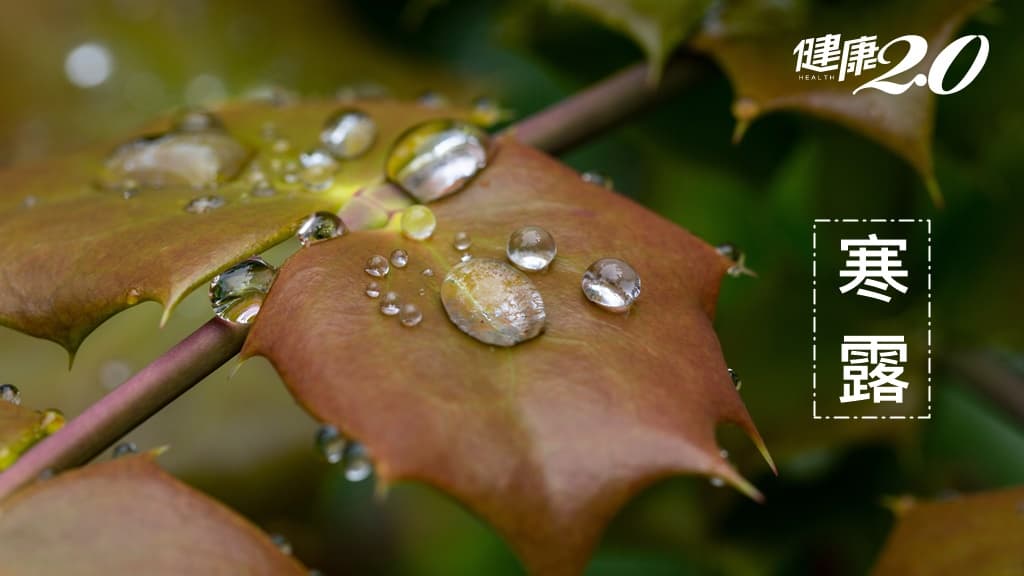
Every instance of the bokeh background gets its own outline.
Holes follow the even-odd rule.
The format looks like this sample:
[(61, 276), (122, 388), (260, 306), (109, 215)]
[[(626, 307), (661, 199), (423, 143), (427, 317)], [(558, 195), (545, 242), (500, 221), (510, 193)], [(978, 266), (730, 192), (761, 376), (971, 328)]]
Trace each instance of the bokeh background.
[[(759, 278), (726, 279), (715, 323), (728, 361), (743, 376), (742, 394), (780, 468), (776, 479), (741, 435), (723, 429), (720, 439), (737, 465), (767, 496), (763, 506), (700, 478), (680, 478), (656, 485), (614, 519), (587, 574), (863, 574), (871, 568), (894, 521), (886, 501), (901, 494), (941, 500), (974, 491), (1024, 483), (1024, 336), (1021, 297), (1024, 199), (1016, 190), (1024, 179), (1024, 76), (1024, 4), (999, 1), (979, 11), (962, 32), (988, 35), (993, 49), (983, 73), (965, 92), (938, 99), (934, 148), (946, 208), (936, 209), (910, 166), (873, 143), (842, 128), (797, 115), (775, 114), (756, 122), (739, 145), (732, 145), (731, 86), (717, 71), (647, 114), (563, 157), (574, 168), (604, 172), (625, 193), (713, 243), (732, 241), (744, 248)], [(434, 89), (461, 103), (487, 95), (522, 118), (643, 57), (627, 39), (575, 14), (540, 2), (415, 0), (247, 2), (240, 0), (68, 0), (5, 3), (0, 21), (0, 165), (34, 162), (113, 137), (183, 105), (208, 106), (233, 98), (282, 93), (329, 96), (340, 89), (380, 91), (409, 98)], [(423, 486), (399, 485), (383, 500), (374, 496), (372, 482), (353, 484), (316, 458), (311, 441), (316, 425), (291, 400), (268, 363), (258, 358), (240, 366), (228, 365), (128, 437), (142, 448), (171, 445), (160, 461), (171, 472), (243, 513), (266, 530), (288, 536), (300, 560), (329, 574), (516, 574), (522, 571), (509, 549), (488, 527), (445, 496)], [(810, 229), (814, 217), (931, 217), (935, 226), (935, 380), (933, 420), (917, 422), (815, 422), (810, 419)], [(106, 322), (83, 346), (71, 371), (61, 348), (0, 327), (0, 380), (18, 385), (27, 404), (58, 407), (72, 417), (204, 322), (211, 314), (204, 294), (193, 294), (161, 330), (158, 305), (145, 303)], [(270, 254), (280, 260), (293, 247), (283, 246)]]

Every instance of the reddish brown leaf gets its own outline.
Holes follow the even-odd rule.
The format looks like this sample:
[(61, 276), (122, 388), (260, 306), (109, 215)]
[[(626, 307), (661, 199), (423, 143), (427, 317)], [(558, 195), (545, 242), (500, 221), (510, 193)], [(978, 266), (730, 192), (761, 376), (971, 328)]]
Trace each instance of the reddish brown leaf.
[(81, 468), (35, 484), (0, 503), (0, 572), (6, 576), (42, 576), (136, 574), (179, 576), (189, 574), (306, 575), (306, 570), (294, 559), (281, 553), (266, 535), (238, 515), (166, 474), (147, 456), (126, 457)]
[[(758, 493), (721, 457), (714, 434), (719, 422), (737, 423), (763, 448), (760, 438), (728, 375), (711, 322), (720, 279), (730, 264), (701, 240), (622, 196), (583, 181), (569, 167), (513, 141), (502, 142), (491, 165), (463, 192), (431, 205), (439, 222), (433, 238), (421, 244), (401, 237), (394, 220), (387, 230), (357, 232), (303, 249), (284, 265), (248, 338), (243, 354), (268, 356), (298, 400), (318, 419), (331, 423), (369, 447), (383, 485), (402, 479), (420, 480), (444, 489), (491, 522), (508, 540), (534, 574), (579, 573), (608, 520), (629, 498), (662, 477), (690, 473), (719, 476), (753, 496)], [(469, 232), (473, 257), (503, 259), (507, 235), (526, 223), (544, 226), (558, 241), (558, 255), (548, 272), (530, 275), (546, 302), (548, 322), (545, 334), (512, 348), (493, 348), (468, 337), (449, 322), (439, 300), (438, 285), (460, 254), (450, 244), (456, 231)], [(611, 255), (629, 261), (642, 276), (643, 294), (628, 316), (606, 312), (587, 302), (580, 289), (581, 274), (595, 259)], [(423, 323), (411, 329), (379, 313), (380, 302), (363, 294), (370, 277), (362, 270), (371, 254), (387, 255), (397, 247), (409, 251), (409, 267), (394, 270), (380, 283), (423, 310)], [(428, 266), (434, 277), (420, 274)]]

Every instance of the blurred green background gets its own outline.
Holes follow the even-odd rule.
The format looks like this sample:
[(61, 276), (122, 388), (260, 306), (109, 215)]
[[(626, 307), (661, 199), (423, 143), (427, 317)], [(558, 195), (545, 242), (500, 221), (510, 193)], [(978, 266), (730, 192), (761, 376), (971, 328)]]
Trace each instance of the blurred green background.
[[(715, 244), (730, 240), (745, 248), (760, 278), (725, 279), (716, 324), (726, 357), (743, 378), (742, 396), (780, 467), (774, 478), (746, 440), (730, 429), (719, 436), (736, 464), (767, 496), (763, 506), (695, 477), (658, 484), (627, 507), (612, 523), (587, 572), (594, 575), (761, 574), (861, 574), (870, 569), (894, 520), (883, 500), (903, 493), (931, 499), (1024, 482), (1024, 421), (982, 391), (993, 382), (977, 372), (1000, 372), (1002, 389), (1024, 396), (1024, 337), (1021, 298), (1024, 199), (1013, 191), (1024, 176), (1024, 79), (1019, 72), (1024, 52), (1024, 4), (999, 1), (983, 9), (962, 32), (988, 35), (992, 47), (988, 65), (967, 91), (938, 98), (934, 156), (947, 207), (936, 210), (912, 168), (890, 153), (842, 128), (796, 115), (776, 114), (755, 122), (740, 145), (732, 145), (731, 87), (719, 71), (652, 111), (564, 157), (577, 170), (598, 170), (613, 178), (618, 189)], [(534, 2), (292, 0), (286, 3), (227, 0), (69, 0), (6, 4), (0, 24), (0, 67), (5, 77), (0, 99), (0, 164), (34, 162), (125, 132), (166, 111), (283, 89), (303, 95), (329, 95), (347, 86), (382, 86), (395, 96), (411, 98), (432, 88), (459, 102), (490, 95), (522, 118), (643, 57), (625, 38), (572, 13)], [(243, 513), (265, 529), (288, 536), (300, 560), (329, 574), (518, 574), (522, 570), (506, 546), (491, 530), (446, 497), (422, 486), (400, 485), (383, 500), (374, 497), (372, 483), (352, 484), (316, 458), (311, 444), (315, 424), (294, 404), (265, 360), (256, 359), (238, 367), (228, 365), (128, 437), (142, 448), (170, 444), (161, 461), (170, 471)], [(814, 217), (929, 217), (934, 219), (936, 381), (932, 421), (816, 422), (810, 419), (810, 230)], [(143, 304), (108, 321), (83, 346), (70, 373), (61, 348), (0, 327), (0, 380), (18, 385), (27, 405), (56, 407), (73, 416), (211, 317), (204, 294), (192, 294), (162, 331), (156, 304)], [(110, 67), (96, 86), (76, 86), (66, 72), (65, 59), (83, 44)], [(291, 248), (283, 245), (270, 256), (281, 259)]]

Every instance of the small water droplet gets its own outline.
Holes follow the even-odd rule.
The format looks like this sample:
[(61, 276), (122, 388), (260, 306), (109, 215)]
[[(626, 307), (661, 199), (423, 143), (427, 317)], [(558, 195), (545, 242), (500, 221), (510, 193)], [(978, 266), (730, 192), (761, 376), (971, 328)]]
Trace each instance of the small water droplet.
[(192, 199), (185, 207), (186, 212), (194, 214), (200, 214), (210, 212), (219, 208), (225, 205), (226, 201), (223, 197), (216, 195), (204, 195)]
[(546, 321), (546, 310), (540, 293), (526, 275), (504, 262), (480, 257), (454, 266), (445, 277), (440, 290), (442, 302), (449, 318), (456, 327), (481, 342), (498, 346), (511, 346), (535, 337), (543, 331)]
[(406, 304), (402, 306), (399, 317), (401, 324), (407, 327), (413, 327), (421, 323), (423, 317), (422, 313), (416, 305), (412, 304)]
[(214, 188), (239, 173), (249, 155), (248, 151), (230, 135), (221, 131), (204, 131), (200, 132), (170, 132), (165, 134), (139, 138), (115, 149), (108, 158), (100, 181), (105, 187), (121, 191), (139, 189), (158, 189), (168, 187), (189, 187), (197, 189), (207, 189)]
[(641, 291), (641, 281), (639, 276), (629, 264), (621, 260), (613, 258), (603, 258), (593, 263), (585, 272), (582, 279), (582, 289), (588, 300), (607, 310), (615, 312), (627, 312), (639, 296)]
[(415, 204), (404, 209), (401, 215), (401, 227), (403, 235), (413, 240), (422, 241), (431, 237), (436, 227), (436, 218), (431, 209), (424, 205), (419, 204)]
[(380, 285), (375, 281), (371, 281), (367, 286), (365, 290), (366, 295), (371, 298), (378, 298), (381, 293)]
[(282, 155), (287, 154), (291, 150), (292, 146), (291, 141), (286, 138), (276, 138), (271, 144), (271, 153), (278, 155)]
[(60, 410), (51, 408), (52, 409), (47, 409), (42, 412), (42, 419), (39, 425), (39, 427), (45, 434), (50, 435), (60, 430), (66, 422), (65, 417)]
[(435, 90), (426, 90), (417, 97), (417, 103), (423, 106), (434, 108), (440, 108), (448, 105), (449, 103), (448, 99), (442, 94)]
[(425, 296), (426, 294), (426, 289), (424, 288), (420, 288), (418, 291), (419, 296)]
[(387, 316), (393, 316), (398, 314), (401, 310), (399, 297), (397, 293), (393, 291), (389, 291), (384, 296), (381, 302), (380, 309), (381, 313)]
[(317, 242), (341, 236), (345, 231), (344, 225), (339, 217), (331, 212), (321, 211), (313, 214), (305, 219), (299, 228), (296, 235), (298, 239), (303, 246), (308, 246)]
[(720, 454), (721, 458), (725, 459), (729, 459), (729, 454), (728, 450), (724, 449), (720, 449)]
[(462, 254), (460, 258), (460, 262), (467, 262), (471, 260), (473, 258), (471, 254), (467, 252), (466, 252)]
[(472, 118), (475, 122), (485, 126), (490, 126), (499, 122), (507, 118), (510, 114), (501, 108), (497, 101), (488, 97), (477, 97), (472, 104)]
[(433, 277), (434, 273), (432, 269), (431, 268), (427, 268), (422, 271), (422, 275), (426, 277)]
[(279, 533), (270, 534), (270, 538), (272, 542), (279, 550), (282, 554), (290, 556), (293, 552), (292, 545), (288, 539), (283, 535)]
[(337, 158), (344, 159), (353, 159), (365, 154), (373, 144), (377, 136), (377, 125), (370, 116), (357, 110), (342, 110), (328, 118), (321, 132), (320, 137), (321, 142), (328, 151)]
[(370, 276), (378, 278), (388, 276), (390, 269), (390, 265), (387, 258), (381, 255), (372, 255), (367, 261), (364, 271)]
[(434, 120), (419, 125), (404, 133), (395, 144), (388, 157), (386, 168), (388, 178), (424, 204), (461, 190), (465, 184), (486, 166), (488, 158), (488, 136), (484, 131), (470, 124), (456, 121)]
[(712, 476), (709, 480), (710, 484), (715, 487), (723, 487), (725, 484), (725, 480), (720, 477), (716, 476)]
[(274, 196), (276, 192), (275, 188), (267, 182), (263, 181), (254, 183), (250, 191), (250, 195), (259, 198), (268, 198)]
[(315, 435), (315, 448), (326, 463), (332, 464), (336, 464), (342, 461), (347, 440), (340, 433), (335, 426), (324, 424), (319, 427)]
[(526, 271), (540, 271), (546, 269), (557, 255), (557, 248), (553, 237), (545, 229), (538, 226), (525, 226), (512, 233), (508, 239), (506, 252), (509, 259), (517, 268)]
[(26, 208), (33, 208), (38, 205), (39, 199), (34, 195), (27, 195), (23, 200), (23, 206)]
[(203, 109), (191, 108), (187, 108), (180, 111), (175, 117), (173, 123), (173, 130), (183, 132), (201, 132), (215, 130), (223, 130), (224, 126), (220, 119), (212, 113)]
[(21, 397), (19, 389), (15, 386), (11, 384), (0, 385), (0, 401), (5, 401), (15, 405), (20, 405), (21, 401)]
[(405, 268), (408, 263), (409, 258), (408, 254), (405, 250), (401, 249), (395, 249), (390, 256), (390, 264), (396, 268)]
[(738, 373), (733, 368), (728, 368), (728, 372), (734, 385), (736, 390), (739, 391), (742, 386), (742, 382)]
[(359, 482), (368, 478), (373, 473), (373, 465), (367, 450), (361, 443), (350, 441), (346, 447), (343, 459), (344, 475), (347, 480), (351, 482)]
[(211, 282), (209, 289), (209, 296), (214, 313), (221, 319), (238, 324), (250, 324), (258, 314), (264, 298), (274, 281), (276, 270), (260, 257), (253, 257), (231, 267), (216, 276)]
[(459, 251), (466, 251), (472, 246), (472, 240), (468, 233), (461, 231), (455, 234), (453, 241), (453, 247)]
[(606, 175), (595, 171), (588, 171), (581, 174), (581, 179), (585, 182), (604, 187), (610, 190), (614, 189), (614, 181)]
[(339, 166), (336, 160), (324, 149), (315, 149), (300, 154), (299, 161), (302, 170), (298, 175), (306, 189), (312, 192), (321, 192), (333, 186), (334, 181), (333, 177)]
[(116, 459), (125, 456), (138, 453), (138, 449), (135, 443), (129, 442), (122, 442), (115, 446), (112, 452), (112, 458)]

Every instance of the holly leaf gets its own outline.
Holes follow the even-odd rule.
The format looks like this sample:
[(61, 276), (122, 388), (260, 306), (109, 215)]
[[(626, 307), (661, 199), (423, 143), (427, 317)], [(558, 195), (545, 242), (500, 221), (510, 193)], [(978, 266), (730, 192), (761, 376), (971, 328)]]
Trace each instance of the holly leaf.
[(926, 575), (931, 576), (974, 574), (981, 576), (1019, 573), (1024, 565), (1024, 488), (1017, 487), (1003, 490), (972, 494), (943, 501), (918, 503), (911, 499), (898, 500), (894, 507), (899, 516), (898, 523), (889, 538), (873, 572), (875, 576), (897, 575), (902, 576)]
[(655, 80), (659, 77), (668, 57), (697, 26), (712, 0), (551, 0), (555, 6), (565, 6), (587, 15), (608, 27), (627, 34), (642, 48), (649, 62), (651, 78)]
[[(711, 322), (720, 279), (732, 263), (693, 235), (622, 196), (582, 180), (577, 173), (540, 152), (504, 138), (490, 164), (464, 191), (431, 204), (439, 224), (430, 241), (406, 240), (394, 218), (387, 229), (355, 232), (304, 248), (284, 263), (241, 354), (267, 356), (305, 410), (368, 446), (382, 488), (397, 480), (418, 480), (441, 488), (490, 521), (517, 551), (532, 574), (580, 573), (605, 524), (628, 499), (654, 482), (674, 474), (701, 474), (721, 478), (754, 497), (760, 496), (721, 455), (714, 436), (718, 423), (736, 423), (764, 450), (760, 438), (728, 374)], [(448, 320), (438, 294), (442, 279), (461, 256), (451, 245), (457, 231), (470, 234), (472, 257), (504, 260), (507, 238), (518, 226), (544, 226), (558, 243), (558, 256), (546, 272), (529, 275), (544, 299), (548, 319), (544, 334), (511, 348), (495, 348), (465, 335)], [(581, 291), (581, 276), (591, 263), (604, 256), (627, 260), (641, 275), (643, 293), (629, 314), (613, 314), (588, 302)], [(380, 313), (381, 300), (367, 297), (367, 259), (401, 248), (408, 252), (408, 264), (376, 282), (422, 312), (422, 322), (412, 328)]]
[(39, 441), (60, 428), (64, 422), (64, 418), (59, 412), (51, 410), (45, 411), (33, 410), (14, 403), (0, 399), (0, 472), (9, 467), (26, 451)]
[(0, 502), (0, 558), (4, 558), (3, 574), (13, 576), (140, 574), (155, 575), (207, 574), (302, 575), (308, 574), (297, 561), (279, 551), (267, 535), (230, 510), (174, 479), (159, 468), (148, 454), (93, 464), (37, 483)]
[[(227, 132), (207, 131), (189, 135), (185, 146), (139, 149), (128, 146), (102, 145), (64, 159), (0, 173), (0, 257), (0, 324), (59, 343), (73, 354), (86, 336), (108, 317), (143, 300), (162, 302), (166, 317), (185, 295), (227, 266), (282, 241), (294, 232), (302, 218), (318, 210), (336, 211), (360, 190), (381, 182), (386, 155), (396, 137), (411, 126), (436, 117), (468, 118), (467, 111), (383, 100), (355, 102), (324, 101), (279, 107), (264, 103), (239, 103), (216, 113)], [(307, 189), (288, 166), (299, 163), (299, 154), (319, 146), (317, 136), (330, 115), (350, 107), (368, 114), (377, 125), (377, 137), (365, 154), (355, 159), (338, 161), (337, 173)], [(219, 196), (225, 204), (214, 208), (206, 201), (206, 212), (192, 213), (185, 209), (196, 198), (208, 195)], [(122, 162), (111, 168), (111, 150), (135, 170), (127, 175)], [(169, 127), (165, 120), (142, 133), (162, 135)], [(132, 179), (161, 185), (159, 189), (135, 188)], [(260, 172), (273, 188), (256, 190)], [(150, 169), (155, 165), (171, 167), (156, 174)]]
[(893, 81), (908, 82), (918, 73), (927, 73), (936, 55), (944, 48), (967, 17), (984, 4), (984, 0), (938, 0), (924, 3), (905, 0), (872, 4), (869, 10), (857, 2), (764, 2), (760, 0), (723, 0), (710, 12), (692, 44), (716, 60), (730, 78), (735, 92), (733, 111), (737, 121), (735, 136), (738, 140), (754, 120), (766, 113), (783, 110), (794, 110), (838, 123), (875, 141), (903, 158), (920, 174), (936, 201), (941, 200), (934, 176), (931, 149), (934, 119), (935, 98), (929, 89), (912, 86), (906, 93), (896, 96), (870, 89), (854, 95), (852, 90), (891, 67), (882, 64), (858, 77), (849, 77), (843, 82), (825, 79), (803, 80), (795, 70), (794, 49), (802, 39), (838, 34), (845, 40), (866, 36), (877, 36), (879, 48), (896, 37), (912, 34), (923, 36), (928, 42), (928, 53), (915, 69), (896, 76)]

